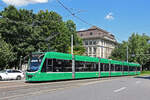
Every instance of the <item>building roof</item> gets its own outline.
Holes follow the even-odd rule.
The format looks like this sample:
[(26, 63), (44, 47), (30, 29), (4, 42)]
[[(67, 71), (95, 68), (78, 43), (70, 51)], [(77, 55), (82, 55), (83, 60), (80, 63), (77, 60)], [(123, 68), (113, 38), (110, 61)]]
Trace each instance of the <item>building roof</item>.
[[(84, 30), (78, 31), (78, 35), (83, 39), (87, 39), (100, 38), (114, 42), (117, 42), (114, 35), (96, 26), (92, 26), (91, 28)], [(92, 36), (91, 34), (92, 32)]]
[(81, 30), (77, 32), (79, 32), (91, 30), (95, 30), (96, 29), (102, 31), (106, 33), (110, 33), (108, 32), (107, 31), (100, 28), (96, 26), (92, 26), (92, 27), (86, 30)]

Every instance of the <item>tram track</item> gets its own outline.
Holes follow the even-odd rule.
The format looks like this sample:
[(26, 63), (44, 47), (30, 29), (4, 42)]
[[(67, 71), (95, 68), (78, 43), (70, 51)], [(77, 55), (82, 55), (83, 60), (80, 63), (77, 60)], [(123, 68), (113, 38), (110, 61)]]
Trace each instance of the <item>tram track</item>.
[(58, 91), (56, 90), (61, 90), (65, 89), (74, 88), (78, 86), (69, 86), (67, 87), (54, 89), (49, 89), (37, 91), (36, 92), (34, 91), (35, 92), (30, 92), (23, 94), (12, 95), (10, 96), (0, 98), (0, 100), (7, 100), (11, 99), (12, 100), (18, 97), (23, 97), (27, 96), (36, 95), (44, 93), (48, 93)]
[(92, 84), (100, 82), (110, 81), (112, 80), (107, 79), (103, 80), (99, 80), (95, 79), (97, 80), (93, 79), (95, 80), (91, 79), (93, 80), (85, 80), (87, 81), (83, 80), (72, 81), (58, 82), (51, 83), (37, 84), (30, 84), (25, 86), (23, 85), (18, 88), (14, 87), (9, 87), (5, 88), (7, 87), (2, 88), (1, 86), (0, 91), (0, 98), (1, 96), (0, 100), (5, 100), (5, 99), (7, 100), (11, 98), (11, 99), (15, 97), (19, 97), (28, 95), (32, 95), (37, 94), (49, 92), (60, 90), (66, 89), (67, 88), (76, 87), (80, 87), (80, 86)]
[[(21, 83), (16, 83), (16, 86), (11, 86), (13, 85), (7, 86), (3, 86), (2, 88), (0, 84), (0, 98), (1, 96), (0, 100), (6, 100), (14, 98), (19, 97), (30, 95), (33, 95), (42, 93), (51, 92), (59, 90), (67, 89), (68, 87), (68, 89), (72, 87), (72, 88), (74, 87), (78, 87), (87, 85), (99, 83), (109, 81), (121, 79), (123, 77), (117, 78), (118, 77), (115, 77), (111, 78), (105, 78), (93, 79), (77, 80), (66, 81), (52, 82), (48, 83), (50, 82), (42, 83), (25, 83), (19, 82)], [(24, 84), (22, 85), (19, 84)], [(129, 77), (131, 77), (130, 75)], [(17, 85), (18, 84), (20, 85)]]
[(7, 97), (8, 98), (17, 97), (29, 95), (37, 94), (42, 93), (49, 92), (60, 89), (65, 89), (71, 87), (77, 87), (81, 85), (78, 84), (74, 85), (76, 84), (72, 85), (65, 85), (57, 86), (49, 87), (45, 87), (35, 88), (35, 87), (30, 89), (28, 88), (24, 88), (16, 90), (7, 91), (7, 95), (6, 92), (2, 92), (0, 96), (1, 97), (0, 100), (2, 99), (2, 100)]
[[(23, 82), (24, 81), (19, 82), (15, 83), (17, 82), (8, 82), (4, 84), (3, 82), (3, 85), (0, 81), (1, 85), (0, 83), (0, 89), (12, 88), (16, 88), (28, 86), (35, 86), (50, 85), (54, 84), (69, 83), (84, 82), (88, 82), (92, 81), (103, 80), (116, 79), (121, 78), (123, 77), (110, 77), (106, 78), (100, 78), (88, 79), (74, 80), (62, 81), (46, 82), (32, 83), (26, 83), (25, 81)], [(126, 77), (136, 77), (134, 76), (123, 76)]]
[[(62, 90), (67, 89), (76, 88), (82, 86), (89, 85), (90, 84), (94, 84), (99, 82), (101, 81), (97, 81), (93, 82), (83, 83), (74, 84), (64, 85), (58, 86), (48, 89), (43, 89), (39, 88), (37, 89), (38, 88), (34, 89), (32, 87), (32, 91), (31, 92), (28, 88), (22, 89), (20, 90), (25, 92), (18, 94), (17, 91), (14, 91), (12, 92), (16, 94), (12, 94), (8, 93), (10, 94), (6, 96), (6, 95), (1, 98), (0, 99), (1, 100), (6, 100), (11, 99), (12, 100), (14, 98), (20, 97), (24, 97), (30, 95), (36, 95), (44, 93), (49, 93), (54, 92), (58, 90)], [(103, 81), (100, 82), (108, 81), (112, 81), (110, 80), (105, 80)], [(28, 90), (30, 91), (25, 91)]]

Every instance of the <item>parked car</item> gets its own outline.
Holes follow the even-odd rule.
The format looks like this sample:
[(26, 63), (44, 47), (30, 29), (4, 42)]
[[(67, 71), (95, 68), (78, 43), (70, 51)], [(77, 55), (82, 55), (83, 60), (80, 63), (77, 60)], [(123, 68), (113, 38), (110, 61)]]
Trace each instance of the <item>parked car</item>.
[(11, 79), (22, 80), (20, 79), (24, 78), (24, 73), (22, 71), (18, 70), (7, 69), (5, 70), (1, 70), (0, 73), (0, 80), (7, 80)]

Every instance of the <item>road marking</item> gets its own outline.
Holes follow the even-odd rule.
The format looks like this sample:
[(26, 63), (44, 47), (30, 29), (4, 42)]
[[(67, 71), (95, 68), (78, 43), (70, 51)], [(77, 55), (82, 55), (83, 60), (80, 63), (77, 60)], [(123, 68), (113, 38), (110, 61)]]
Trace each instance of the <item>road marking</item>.
[(136, 81), (136, 85), (137, 84), (141, 83), (141, 81)]
[(113, 91), (115, 92), (119, 92), (127, 88), (128, 87), (123, 87), (121, 88)]

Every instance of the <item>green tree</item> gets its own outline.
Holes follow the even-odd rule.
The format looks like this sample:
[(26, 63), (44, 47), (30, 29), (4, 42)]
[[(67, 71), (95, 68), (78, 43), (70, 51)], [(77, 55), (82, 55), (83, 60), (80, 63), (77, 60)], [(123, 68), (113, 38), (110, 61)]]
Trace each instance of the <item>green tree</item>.
[(73, 41), (74, 49), (73, 50), (75, 55), (83, 55), (85, 51), (85, 47), (84, 49), (82, 42), (83, 43), (81, 38), (77, 35), (76, 28), (76, 26), (73, 21), (69, 20), (66, 22), (67, 29), (68, 28), (69, 29), (67, 33), (69, 34), (67, 35), (69, 40), (68, 43), (68, 48), (69, 46), (67, 53), (71, 53), (71, 35), (73, 35)]
[(126, 61), (126, 54), (127, 42), (123, 41), (122, 43), (118, 43), (116, 47), (112, 52), (110, 58), (111, 59), (117, 60)]
[(0, 35), (0, 69), (2, 69), (6, 67), (9, 67), (9, 63), (15, 60), (14, 57), (14, 53), (11, 51), (12, 47), (13, 46), (11, 46), (4, 41), (1, 37)]
[(18, 66), (19, 64), (20, 56), (24, 56), (28, 54), (30, 52), (36, 50), (33, 48), (35, 47), (29, 44), (32, 42), (32, 34), (35, 34), (35, 32), (32, 27), (33, 26), (29, 26), (32, 24), (33, 17), (36, 16), (31, 12), (33, 11), (29, 11), (22, 9), (18, 10), (14, 7), (13, 6), (9, 6), (9, 7), (4, 9), (4, 11), (0, 12), (0, 14), (2, 17), (0, 19), (1, 24), (0, 25), (0, 33), (1, 33), (4, 40), (7, 43), (13, 47), (12, 50), (13, 51), (15, 55), (14, 57), (16, 58), (14, 62), (10, 64), (12, 64), (12, 66)]
[(131, 37), (129, 38), (128, 42), (129, 50), (129, 54), (134, 54), (134, 57), (130, 56), (132, 57), (129, 57), (129, 61), (138, 62), (142, 65), (146, 63), (150, 58), (150, 56), (145, 55), (145, 54), (149, 54), (150, 43), (149, 45), (148, 40), (148, 36), (144, 35), (146, 34), (141, 35), (133, 33)]
[(124, 40), (122, 43), (118, 44), (118, 45), (113, 51), (110, 58), (118, 60), (122, 60), (126, 61), (127, 58), (126, 57), (127, 53), (126, 55), (127, 51), (127, 47), (128, 45), (129, 56), (128, 60), (131, 62), (136, 62), (141, 64), (142, 65), (143, 65), (150, 60), (150, 56), (149, 56), (145, 54), (150, 54), (150, 43), (148, 42), (150, 39), (150, 37), (144, 34), (142, 35), (137, 34), (139, 33), (133, 33), (126, 43)]
[(65, 22), (63, 21), (61, 16), (55, 12), (46, 10), (46, 11), (41, 10), (36, 14), (31, 10), (21, 9), (17, 9), (13, 6), (9, 6), (0, 12), (0, 22), (0, 34), (2, 35), (3, 39), (7, 44), (12, 46), (12, 50), (15, 55), (14, 54), (15, 60), (11, 63), (9, 63), (13, 66), (17, 66), (19, 65), (19, 61), (21, 56), (24, 57), (30, 53), (33, 52), (40, 50), (40, 51), (44, 52), (48, 51), (48, 47), (50, 47), (52, 51), (53, 50), (60, 52), (68, 53), (68, 49), (70, 48), (71, 38), (72, 33), (74, 36), (74, 41), (75, 49), (83, 52), (82, 40), (77, 36), (76, 31), (76, 27), (73, 21), (69, 20)]

